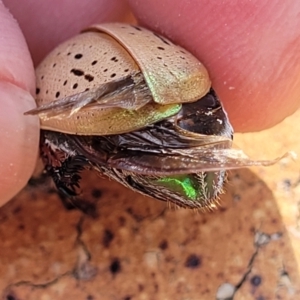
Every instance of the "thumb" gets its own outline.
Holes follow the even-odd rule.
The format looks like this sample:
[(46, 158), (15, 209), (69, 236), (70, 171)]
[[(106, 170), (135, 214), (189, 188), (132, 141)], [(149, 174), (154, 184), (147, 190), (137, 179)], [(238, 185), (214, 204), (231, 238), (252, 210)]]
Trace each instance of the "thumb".
[(35, 102), (32, 96), (35, 86), (34, 70), (31, 58), (24, 38), (16, 22), (0, 0), (0, 37), (1, 41), (0, 54), (0, 129), (1, 127), (0, 136), (1, 143), (0, 152), (0, 168), (1, 172), (0, 185), (0, 205), (2, 205), (11, 198), (26, 184), (34, 169), (38, 153), (39, 127), (38, 118), (25, 116), (22, 114), (35, 106)]
[(261, 130), (273, 126), (298, 109), (300, 105), (299, 97), (300, 91), (300, 58), (299, 54), (300, 44), (300, 1), (294, 1), (275, 1), (246, 0), (238, 1), (208, 1), (202, 0), (194, 1), (164, 0), (162, 6), (159, 1), (151, 0), (146, 1), (138, 0), (129, 0), (131, 7), (141, 23), (152, 29), (159, 31), (195, 54), (208, 69), (215, 89), (224, 105), (234, 129), (243, 132)]

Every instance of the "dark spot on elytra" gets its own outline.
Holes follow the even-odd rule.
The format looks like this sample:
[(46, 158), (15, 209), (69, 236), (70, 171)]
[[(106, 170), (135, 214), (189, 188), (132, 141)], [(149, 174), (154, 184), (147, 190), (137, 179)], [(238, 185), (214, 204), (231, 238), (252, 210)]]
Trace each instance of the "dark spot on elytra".
[(128, 72), (129, 70), (130, 69), (125, 69), (124, 72)]
[(67, 80), (65, 80), (63, 84), (65, 86), (67, 84)]
[(48, 90), (46, 90), (46, 94), (48, 94)]
[(86, 74), (84, 77), (86, 80), (90, 82), (94, 80), (94, 76), (90, 75), (91, 74)]
[(161, 36), (155, 33), (153, 33), (156, 37), (160, 39), (161, 41), (167, 45), (170, 45), (170, 43)]
[(120, 262), (118, 258), (115, 258), (112, 262), (110, 266), (110, 271), (112, 274), (116, 274), (120, 272), (121, 270), (121, 266)]
[(96, 60), (92, 62), (91, 65), (93, 65), (97, 64), (97, 60)]
[(111, 61), (118, 62), (118, 59), (116, 57), (112, 57), (111, 60)]
[(53, 69), (56, 65), (56, 63), (55, 63), (52, 65)]
[(107, 72), (108, 70), (109, 69), (104, 69), (103, 72)]
[(198, 268), (201, 264), (201, 258), (198, 256), (194, 254), (191, 254), (191, 255), (187, 257), (185, 264), (185, 267), (193, 269)]
[(134, 25), (130, 26), (139, 31), (143, 31), (142, 30), (140, 27), (136, 26), (132, 26)]
[(94, 296), (90, 295), (88, 295), (86, 299), (87, 300), (94, 300), (95, 299)]
[(76, 82), (73, 86), (73, 89), (75, 89), (79, 86), (78, 85)]
[(159, 243), (159, 248), (162, 250), (166, 250), (168, 247), (168, 242), (166, 240), (162, 240), (160, 244)]
[(81, 54), (77, 54), (73, 57), (76, 59), (81, 59), (83, 55)]
[(40, 88), (36, 88), (36, 94), (37, 96), (40, 92)]
[(114, 78), (116, 75), (116, 73), (114, 73), (109, 76), (112, 78)]
[(185, 57), (184, 56), (180, 56), (181, 59), (185, 60)]
[(85, 91), (89, 91), (91, 89), (87, 88), (86, 87)]
[(92, 191), (92, 196), (97, 199), (99, 199), (102, 195), (102, 191), (100, 189), (94, 188)]
[(165, 50), (165, 48), (159, 46), (159, 47), (156, 48), (160, 50)]
[(109, 230), (107, 228), (104, 232), (104, 233), (102, 241), (103, 245), (108, 248), (111, 242), (114, 238), (114, 234)]
[(161, 60), (163, 58), (158, 56), (158, 57), (156, 58)]
[(84, 72), (82, 70), (76, 69), (71, 69), (70, 73), (71, 72), (72, 73), (76, 76), (80, 76), (84, 75)]
[(72, 53), (70, 52), (68, 52), (67, 55), (68, 56)]
[(58, 98), (60, 96), (60, 92), (58, 92), (60, 91), (56, 92), (55, 97)]
[(45, 79), (44, 78), (44, 74), (42, 77), (41, 75), (41, 80)]
[(260, 285), (262, 281), (262, 278), (258, 275), (254, 275), (250, 280), (251, 284), (256, 287)]
[(126, 296), (122, 299), (125, 300), (131, 300), (131, 296)]

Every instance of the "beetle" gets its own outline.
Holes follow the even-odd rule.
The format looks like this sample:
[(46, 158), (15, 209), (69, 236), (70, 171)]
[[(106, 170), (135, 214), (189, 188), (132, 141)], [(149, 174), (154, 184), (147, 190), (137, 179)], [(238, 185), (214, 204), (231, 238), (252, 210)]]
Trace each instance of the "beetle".
[(25, 114), (39, 115), (41, 123), (41, 155), (45, 164), (46, 171), (50, 174), (59, 190), (70, 197), (77, 197), (81, 170), (90, 167), (134, 190), (157, 199), (170, 202), (182, 207), (209, 210), (216, 207), (226, 179), (226, 170), (254, 165), (269, 165), (276, 161), (252, 161), (241, 151), (232, 148), (233, 130), (223, 106), (212, 88), (207, 70), (193, 55), (164, 37), (139, 26), (115, 23), (93, 25), (81, 33), (58, 46), (41, 62), (36, 71), (37, 84), (36, 95), (37, 108), (30, 111)]

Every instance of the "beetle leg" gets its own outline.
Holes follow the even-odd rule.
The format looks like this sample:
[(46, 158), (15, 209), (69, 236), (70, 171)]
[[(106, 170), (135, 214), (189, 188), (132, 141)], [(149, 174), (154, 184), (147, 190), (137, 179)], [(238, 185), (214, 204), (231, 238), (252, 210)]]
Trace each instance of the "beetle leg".
[(77, 196), (76, 188), (79, 188), (79, 182), (81, 178), (79, 172), (83, 170), (87, 162), (85, 158), (81, 156), (77, 156), (73, 157), (70, 157), (63, 161), (59, 167), (46, 166), (47, 171), (52, 178), (58, 190), (67, 196), (72, 197)]
[(56, 186), (61, 199), (62, 203), (67, 210), (78, 209), (84, 213), (92, 217), (96, 217), (96, 209), (95, 204), (84, 200), (80, 198), (77, 191), (81, 177), (79, 174), (85, 167), (89, 163), (85, 157), (78, 155), (66, 159), (60, 167), (45, 166), (48, 173), (52, 178)]
[(71, 209), (75, 207), (74, 203), (78, 197), (79, 193), (75, 190), (79, 188), (79, 183), (81, 179), (79, 172), (83, 170), (84, 166), (87, 162), (85, 158), (81, 156), (76, 156), (74, 157), (70, 157), (60, 164), (62, 165), (58, 167), (49, 166), (51, 165), (46, 165), (46, 169), (47, 173), (51, 176), (59, 193), (62, 202), (66, 209)]
[(94, 216), (95, 214), (95, 204), (84, 201), (78, 197), (79, 195), (78, 191), (81, 178), (79, 173), (90, 164), (87, 158), (78, 154), (70, 149), (70, 145), (67, 143), (61, 143), (62, 134), (57, 133), (42, 131), (41, 140), (41, 154), (45, 167), (46, 172), (50, 175), (58, 191), (58, 193), (63, 204), (67, 210), (77, 208), (89, 215)]

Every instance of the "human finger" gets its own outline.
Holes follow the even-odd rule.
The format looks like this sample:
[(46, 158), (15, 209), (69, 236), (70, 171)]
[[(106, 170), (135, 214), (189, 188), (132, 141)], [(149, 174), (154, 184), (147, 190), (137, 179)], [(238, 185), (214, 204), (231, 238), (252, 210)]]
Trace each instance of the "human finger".
[(32, 96), (35, 87), (34, 70), (30, 55), (23, 36), (15, 20), (4, 6), (0, 1), (0, 36), (1, 40), (0, 55), (0, 114), (0, 137), (1, 141), (0, 154), (0, 167), (1, 171), (0, 188), (0, 206), (11, 198), (26, 184), (34, 169), (38, 151), (39, 129), (38, 119), (35, 117), (26, 117), (22, 114), (27, 110), (35, 107), (35, 102)]
[(167, 36), (193, 53), (203, 62), (208, 69), (215, 89), (225, 106), (235, 130), (243, 132), (261, 130), (273, 126), (295, 111), (300, 106), (300, 58), (299, 54), (300, 42), (300, 3), (292, 0), (283, 1), (264, 1), (256, 0), (252, 1), (244, 0), (233, 3), (229, 0), (225, 1), (182, 1), (166, 0), (162, 3), (152, 0), (147, 1), (135, 0), (129, 0), (131, 7), (140, 23)]

